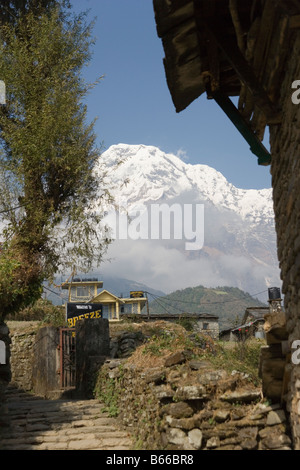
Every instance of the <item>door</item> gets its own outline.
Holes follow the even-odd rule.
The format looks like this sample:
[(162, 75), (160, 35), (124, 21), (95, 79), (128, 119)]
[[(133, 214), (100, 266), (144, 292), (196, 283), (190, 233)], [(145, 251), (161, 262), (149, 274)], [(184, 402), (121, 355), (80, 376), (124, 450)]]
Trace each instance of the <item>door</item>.
[(61, 388), (65, 388), (74, 387), (76, 384), (76, 351), (75, 328), (60, 328), (60, 364), (61, 384)]

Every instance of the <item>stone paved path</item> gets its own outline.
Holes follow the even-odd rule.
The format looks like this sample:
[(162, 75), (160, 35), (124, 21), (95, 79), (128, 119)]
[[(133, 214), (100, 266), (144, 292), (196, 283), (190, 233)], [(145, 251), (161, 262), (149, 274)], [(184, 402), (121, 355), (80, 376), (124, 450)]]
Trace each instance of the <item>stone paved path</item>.
[(132, 441), (127, 432), (118, 427), (117, 421), (106, 413), (102, 413), (103, 405), (97, 400), (73, 400), (69, 399), (47, 400), (32, 396), (26, 392), (21, 393), (17, 389), (9, 388), (7, 394), (7, 401), (8, 415), (10, 423), (9, 427), (0, 428), (0, 450), (127, 450), (132, 449)]

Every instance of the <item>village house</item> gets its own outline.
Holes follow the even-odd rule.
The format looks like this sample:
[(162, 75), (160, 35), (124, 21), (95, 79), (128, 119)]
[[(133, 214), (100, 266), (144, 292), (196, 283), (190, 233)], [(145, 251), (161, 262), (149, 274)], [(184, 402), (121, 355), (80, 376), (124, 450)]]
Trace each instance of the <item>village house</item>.
[(119, 321), (122, 314), (140, 314), (147, 303), (148, 300), (143, 291), (131, 291), (128, 298), (119, 297), (105, 290), (100, 290), (103, 286), (103, 281), (99, 281), (95, 278), (82, 279), (76, 278), (75, 279), (62, 285), (62, 288), (68, 290), (68, 303), (101, 304), (102, 318), (107, 319), (110, 321)]
[(236, 341), (248, 338), (253, 337), (261, 339), (265, 337), (264, 327), (265, 321), (264, 315), (270, 312), (268, 307), (250, 307), (246, 309), (240, 325), (228, 330), (222, 334), (222, 339), (227, 339), (231, 341)]
[[(84, 311), (78, 313), (72, 307), (79, 305), (78, 309), (83, 309), (82, 304), (90, 305), (95, 304), (97, 313), (101, 311), (101, 317), (107, 319), (111, 322), (115, 322), (124, 319), (135, 321), (156, 321), (160, 320), (190, 324), (195, 332), (202, 332), (216, 339), (219, 337), (219, 326), (218, 317), (214, 315), (204, 313), (198, 314), (191, 313), (179, 314), (161, 314), (149, 313), (148, 303), (148, 299), (146, 295), (143, 291), (130, 291), (129, 297), (117, 296), (103, 288), (103, 281), (99, 281), (95, 278), (80, 279), (75, 277), (72, 281), (63, 283), (62, 288), (68, 290), (68, 302), (66, 307), (73, 311), (69, 317), (76, 318), (86, 318), (90, 316), (88, 310), (85, 317)], [(74, 326), (76, 321), (70, 321), (70, 326)]]

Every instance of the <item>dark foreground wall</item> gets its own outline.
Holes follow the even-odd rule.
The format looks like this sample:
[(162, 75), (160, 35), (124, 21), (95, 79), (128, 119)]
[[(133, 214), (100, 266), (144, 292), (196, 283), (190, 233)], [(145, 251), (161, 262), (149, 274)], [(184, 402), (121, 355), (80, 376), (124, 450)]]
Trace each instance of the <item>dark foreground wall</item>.
[[(292, 87), (293, 82), (300, 79), (300, 34), (298, 30), (292, 39), (289, 54), (289, 58), (285, 68), (285, 75), (281, 89), (281, 106), (283, 119), (281, 125), (270, 129), (272, 161), (271, 167), (276, 227), (278, 242), (278, 253), (283, 283), (282, 290), (285, 297), (285, 305), (289, 345), (292, 346), (295, 340), (300, 341), (300, 104), (293, 102), (292, 97), (295, 91)], [(286, 371), (290, 373), (287, 377), (289, 384), (288, 390), (287, 405), (290, 412), (291, 422), (295, 448), (300, 450), (300, 364), (293, 364), (292, 359)]]
[(107, 319), (88, 319), (76, 323), (76, 389), (79, 394), (85, 397), (88, 397), (92, 395), (98, 370), (105, 361), (110, 355), (109, 323)]

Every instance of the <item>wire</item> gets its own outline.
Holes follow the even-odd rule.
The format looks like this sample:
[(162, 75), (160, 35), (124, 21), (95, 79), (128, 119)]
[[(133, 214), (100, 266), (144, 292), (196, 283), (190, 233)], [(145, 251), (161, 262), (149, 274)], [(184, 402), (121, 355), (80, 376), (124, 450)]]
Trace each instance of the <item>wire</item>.
[(154, 295), (148, 292), (145, 292), (148, 294), (154, 298), (154, 299), (163, 309), (164, 310), (169, 314), (173, 314), (167, 310), (158, 300), (159, 297), (157, 297)]
[[(175, 299), (168, 299), (165, 297), (154, 296), (156, 295), (149, 292), (146, 292), (157, 300), (158, 298), (163, 301), (164, 300), (168, 302), (179, 302), (189, 304), (194, 304), (199, 306), (202, 305), (212, 305), (219, 304), (230, 303), (243, 300), (243, 298), (238, 298), (232, 300), (228, 300), (212, 302), (204, 302), (198, 301), (200, 302), (194, 302), (185, 300)], [(258, 293), (253, 294), (249, 294), (249, 296), (253, 297), (261, 294), (267, 292), (267, 289), (263, 291)], [(245, 297), (244, 297), (245, 300), (247, 298)]]
[[(172, 301), (173, 300), (167, 299), (162, 299), (158, 297), (155, 297), (153, 296), (155, 302), (159, 303), (157, 304), (159, 305), (166, 311), (168, 312), (166, 313), (173, 314), (173, 311), (172, 313), (166, 310), (162, 304), (158, 302), (158, 299), (162, 300), (166, 300), (168, 302), (172, 302)], [(192, 315), (192, 312), (188, 312), (185, 310), (183, 310), (176, 305), (177, 306), (172, 307), (171, 305), (172, 308), (176, 308), (177, 310), (178, 312), (178, 309), (181, 313), (185, 314), (187, 314), (191, 313)], [(173, 301), (174, 302), (176, 302), (177, 301)]]
[(43, 286), (43, 288), (56, 295), (62, 299), (62, 300), (66, 300), (68, 299), (61, 294), (58, 294), (58, 293), (45, 286)]
[[(156, 296), (149, 292), (145, 292), (150, 295), (154, 298), (154, 301), (165, 311), (170, 314), (171, 314), (164, 306), (164, 305), (159, 302), (158, 299), (160, 299), (160, 301), (165, 301), (169, 303), (173, 302), (177, 303), (177, 300), (173, 300)], [(178, 300), (180, 302), (190, 304), (196, 304), (197, 306), (206, 305), (210, 305), (228, 303), (242, 300), (244, 299), (235, 299), (230, 301), (216, 302), (202, 302), (204, 303), (199, 302), (195, 303), (195, 302), (182, 301)], [(192, 314), (196, 312), (191, 312), (184, 310), (183, 310), (177, 305), (176, 305), (172, 308), (176, 308), (176, 310), (181, 312), (183, 314)], [(266, 290), (259, 293), (253, 294), (248, 294), (251, 296), (258, 295), (267, 292), (267, 290)]]

